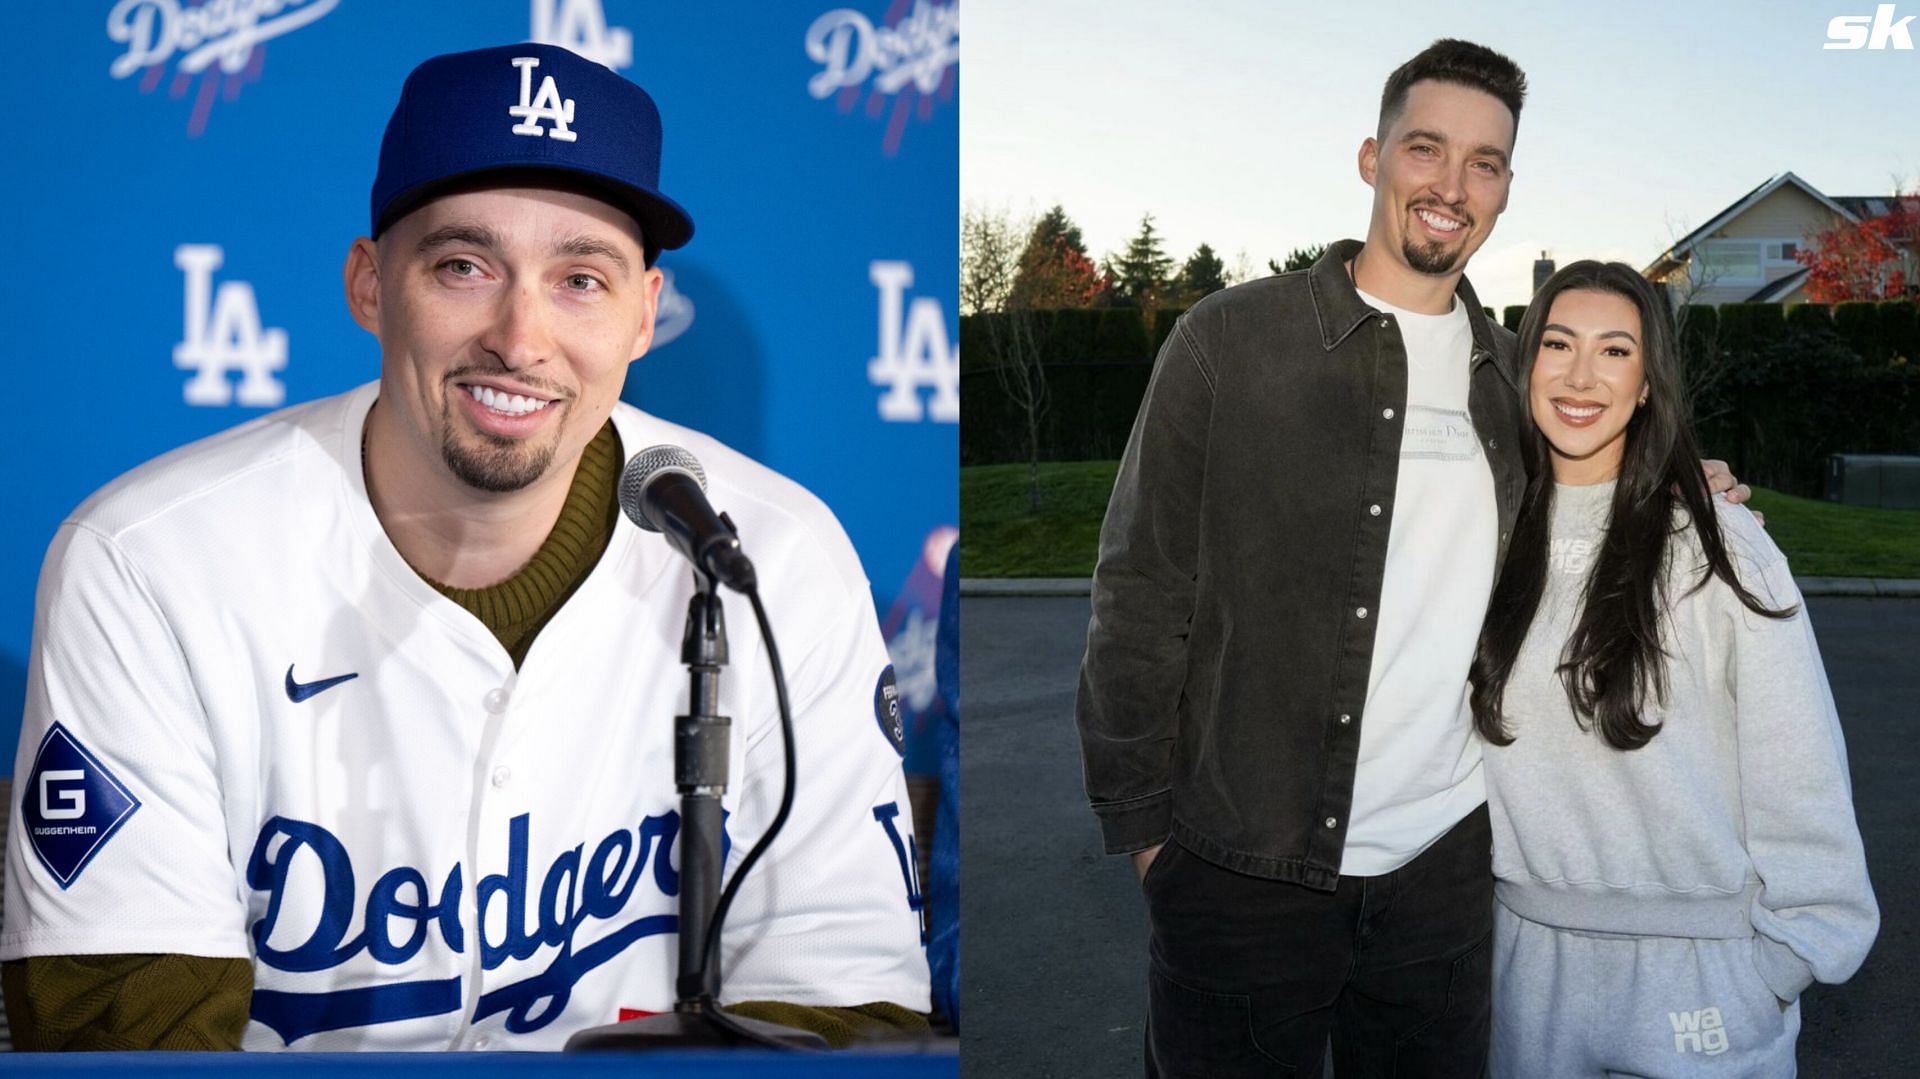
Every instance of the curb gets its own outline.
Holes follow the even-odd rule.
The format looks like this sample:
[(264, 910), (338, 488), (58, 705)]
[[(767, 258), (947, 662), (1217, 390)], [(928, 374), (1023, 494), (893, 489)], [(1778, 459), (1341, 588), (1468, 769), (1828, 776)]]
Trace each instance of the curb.
[(964, 596), (1027, 597), (1089, 596), (1091, 591), (1091, 578), (970, 578), (962, 576), (959, 591)]
[[(963, 578), (958, 592), (964, 597), (1057, 597), (1090, 596), (1091, 578)], [(1835, 597), (1920, 598), (1920, 579), (1824, 577), (1796, 577), (1796, 583), (1803, 596)]]

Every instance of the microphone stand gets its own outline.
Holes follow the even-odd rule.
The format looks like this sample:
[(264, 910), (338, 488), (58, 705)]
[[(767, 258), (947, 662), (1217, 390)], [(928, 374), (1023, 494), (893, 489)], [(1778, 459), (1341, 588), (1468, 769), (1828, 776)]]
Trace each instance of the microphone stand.
[(723, 846), (722, 798), (728, 782), (730, 717), (717, 714), (720, 673), (729, 660), (724, 613), (714, 578), (703, 570), (695, 569), (696, 592), (689, 603), (681, 653), (690, 675), (689, 713), (675, 717), (675, 779), (681, 802), (677, 999), (672, 1011), (578, 1031), (565, 1043), (566, 1050), (595, 1049), (632, 1050), (750, 1046), (826, 1049), (828, 1044), (818, 1034), (745, 1017), (723, 1014), (718, 1003), (719, 971), (707, 965), (705, 943), (719, 895)]

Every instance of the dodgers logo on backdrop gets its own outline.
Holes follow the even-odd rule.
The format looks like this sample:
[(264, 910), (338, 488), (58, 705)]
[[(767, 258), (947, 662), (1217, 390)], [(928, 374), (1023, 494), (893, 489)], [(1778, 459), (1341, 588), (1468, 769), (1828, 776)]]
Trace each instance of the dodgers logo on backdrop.
[[(874, 261), (870, 263), (870, 282), (879, 290), (878, 355), (869, 361), (868, 374), (872, 384), (888, 388), (878, 401), (879, 417), (890, 422), (919, 422), (930, 417), (935, 422), (958, 423), (960, 413), (958, 348), (948, 331), (941, 303), (936, 297), (915, 297), (910, 305), (905, 304), (905, 291), (914, 283), (912, 264), (902, 261)], [(919, 390), (933, 390), (924, 406)]]
[(663, 282), (656, 309), (654, 333), (650, 347), (656, 349), (679, 337), (692, 326), (695, 314), (694, 301), (676, 288), (673, 272), (662, 265)]
[(125, 45), (128, 50), (112, 62), (108, 73), (118, 80), (144, 68), (140, 92), (151, 93), (165, 77), (168, 62), (178, 54), (168, 95), (179, 100), (191, 92), (194, 101), (188, 127), (190, 138), (203, 134), (215, 96), (235, 99), (241, 86), (259, 79), (264, 60), (263, 42), (309, 25), (336, 8), (338, 0), (223, 0), (194, 5), (172, 0), (119, 0), (108, 13), (106, 29), (110, 40)]
[(64, 891), (68, 889), (103, 846), (141, 805), (132, 792), (61, 724), (55, 723), (43, 738), (26, 781), (20, 808), (26, 837), (37, 858)]
[(939, 618), (947, 557), (958, 536), (958, 530), (949, 524), (932, 528), (923, 541), (919, 558), (898, 592), (881, 628), (897, 676), (899, 697), (906, 712), (915, 717), (925, 714), (939, 694), (937, 667)]
[(803, 40), (808, 57), (823, 68), (808, 80), (807, 91), (817, 100), (836, 95), (840, 112), (851, 112), (863, 86), (871, 79), (865, 114), (875, 120), (892, 105), (882, 146), (889, 157), (898, 152), (907, 116), (914, 115), (923, 122), (931, 119), (935, 102), (952, 100), (958, 56), (958, 3), (938, 4), (915, 0), (909, 12), (903, 0), (892, 0), (884, 25), (876, 27), (862, 12), (847, 8), (833, 9), (814, 19)]
[(531, 0), (529, 41), (557, 45), (611, 69), (627, 68), (632, 62), (632, 32), (626, 28), (609, 26), (600, 0)]
[[(277, 407), (285, 401), (285, 385), (271, 374), (287, 367), (288, 337), (285, 328), (263, 328), (253, 288), (245, 281), (223, 281), (216, 292), (212, 287), (212, 273), (223, 265), (224, 251), (219, 245), (185, 244), (176, 247), (174, 264), (185, 273), (184, 338), (173, 350), (173, 365), (197, 372), (182, 388), (186, 404), (201, 406), (225, 406), (236, 400), (243, 406)], [(227, 377), (233, 370), (242, 374), (237, 391)]]

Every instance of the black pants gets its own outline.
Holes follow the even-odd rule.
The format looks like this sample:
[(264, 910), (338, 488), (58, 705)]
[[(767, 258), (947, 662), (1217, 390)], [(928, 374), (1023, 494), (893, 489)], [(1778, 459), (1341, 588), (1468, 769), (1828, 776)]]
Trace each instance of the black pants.
[(1143, 881), (1152, 924), (1146, 1074), (1164, 1079), (1298, 1075), (1318, 1079), (1330, 1035), (1337, 1079), (1388, 1077), (1480, 1077), (1488, 1047), (1490, 944), (1493, 903), (1488, 812), (1482, 805), (1408, 865), (1379, 877), (1342, 877), (1332, 893), (1232, 872), (1169, 842)]

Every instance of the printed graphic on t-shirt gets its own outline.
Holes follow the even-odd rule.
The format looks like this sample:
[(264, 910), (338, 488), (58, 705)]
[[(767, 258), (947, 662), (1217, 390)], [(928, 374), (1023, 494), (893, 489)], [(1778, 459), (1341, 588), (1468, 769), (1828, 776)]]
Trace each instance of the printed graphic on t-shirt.
[(1479, 444), (1472, 420), (1466, 411), (1433, 408), (1421, 405), (1409, 405), (1402, 437), (1401, 455), (1403, 459), (1472, 460), (1479, 455)]
[(1574, 576), (1584, 576), (1590, 568), (1597, 544), (1593, 541), (1586, 539), (1555, 538), (1550, 541), (1550, 568), (1557, 573)]

